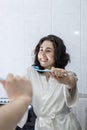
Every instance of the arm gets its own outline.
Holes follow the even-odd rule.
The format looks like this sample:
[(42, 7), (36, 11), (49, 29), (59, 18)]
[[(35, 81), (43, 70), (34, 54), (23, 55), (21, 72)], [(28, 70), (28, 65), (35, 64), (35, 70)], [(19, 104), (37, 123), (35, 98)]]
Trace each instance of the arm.
[(2, 106), (1, 105), (0, 112), (0, 130), (14, 130), (18, 122), (19, 122), (27, 108), (29, 104), (26, 100), (25, 100), (17, 99), (19, 100), (15, 100), (6, 105)]
[(17, 76), (17, 77), (12, 76), (14, 75), (9, 75), (6, 80), (7, 81), (1, 81), (4, 86), (5, 89), (10, 100), (10, 101), (11, 102), (6, 105), (0, 107), (0, 130), (14, 130), (17, 124), (20, 120), (22, 117), (24, 113), (27, 109), (29, 104), (31, 101), (32, 92), (31, 85), (29, 81), (23, 78)]
[(63, 91), (66, 103), (68, 107), (73, 107), (75, 104), (76, 106), (76, 104), (78, 100), (78, 93), (77, 82), (77, 78), (75, 74), (71, 72), (68, 73), (67, 71), (63, 69), (57, 68), (52, 67), (52, 74), (58, 81), (59, 82), (62, 84), (63, 84)]

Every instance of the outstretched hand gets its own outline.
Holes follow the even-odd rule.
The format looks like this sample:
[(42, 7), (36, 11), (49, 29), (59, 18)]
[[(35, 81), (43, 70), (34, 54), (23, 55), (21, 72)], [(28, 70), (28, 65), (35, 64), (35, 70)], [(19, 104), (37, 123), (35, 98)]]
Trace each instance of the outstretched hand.
[(6, 91), (7, 95), (10, 100), (14, 100), (18, 99), (27, 100), (30, 104), (32, 97), (32, 87), (30, 81), (26, 79), (23, 77), (19, 76), (15, 76), (12, 74), (8, 74), (7, 78), (5, 79), (7, 80), (0, 81), (0, 83), (2, 83)]
[(64, 69), (52, 67), (51, 70), (51, 72), (52, 70), (51, 75), (56, 78), (59, 82), (67, 85), (68, 89), (72, 89), (72, 88), (76, 87), (76, 83), (75, 76), (72, 74), (68, 74), (68, 72)]

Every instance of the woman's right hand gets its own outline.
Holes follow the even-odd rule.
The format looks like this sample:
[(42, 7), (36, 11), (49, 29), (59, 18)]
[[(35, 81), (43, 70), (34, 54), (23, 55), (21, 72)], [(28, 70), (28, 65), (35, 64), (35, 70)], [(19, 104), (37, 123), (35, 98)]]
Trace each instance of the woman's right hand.
[(68, 72), (64, 69), (52, 67), (51, 69), (52, 73), (51, 71), (52, 76), (56, 78), (59, 82), (65, 84), (67, 88), (68, 86), (68, 89), (75, 89), (76, 87), (76, 78), (74, 74), (68, 74)]

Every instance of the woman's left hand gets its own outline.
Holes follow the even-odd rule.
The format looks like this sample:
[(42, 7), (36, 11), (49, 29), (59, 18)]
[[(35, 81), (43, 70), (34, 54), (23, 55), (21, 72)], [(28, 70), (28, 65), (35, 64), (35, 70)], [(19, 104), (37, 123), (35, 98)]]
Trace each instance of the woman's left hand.
[(67, 71), (64, 69), (52, 67), (51, 69), (52, 73), (51, 71), (52, 76), (56, 78), (59, 82), (67, 85), (68, 89), (71, 89), (75, 87), (76, 85), (76, 81), (74, 76), (73, 75), (69, 75)]

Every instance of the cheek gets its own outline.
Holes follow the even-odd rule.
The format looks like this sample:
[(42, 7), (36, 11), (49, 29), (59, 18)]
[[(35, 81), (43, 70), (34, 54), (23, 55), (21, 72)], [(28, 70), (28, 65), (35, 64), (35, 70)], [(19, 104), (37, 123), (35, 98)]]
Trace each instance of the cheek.
[(50, 55), (49, 58), (51, 61), (54, 61), (54, 55)]
[(40, 55), (40, 54), (38, 53), (37, 58), (39, 61)]

